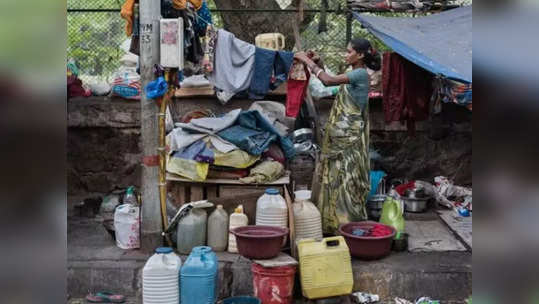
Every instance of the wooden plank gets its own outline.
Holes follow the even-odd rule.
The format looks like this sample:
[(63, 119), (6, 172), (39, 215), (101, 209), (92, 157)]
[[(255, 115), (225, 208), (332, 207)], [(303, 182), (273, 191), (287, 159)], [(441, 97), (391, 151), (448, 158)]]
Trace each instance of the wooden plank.
[[(235, 185), (256, 185), (254, 184), (244, 184), (237, 180), (225, 179), (207, 179), (203, 182), (190, 180), (171, 173), (167, 173), (166, 180), (169, 181), (178, 181), (186, 183), (197, 184), (212, 184)], [(275, 181), (268, 183), (258, 184), (258, 186), (271, 185), (288, 185), (290, 182), (290, 173), (288, 170), (285, 175), (279, 179)]]
[(211, 86), (199, 87), (185, 88), (181, 88), (176, 90), (174, 96), (177, 98), (199, 97), (211, 97), (215, 96), (214, 88), (210, 85)]
[(206, 193), (206, 199), (213, 199), (218, 197), (218, 186), (207, 186), (205, 187)]
[(455, 211), (449, 210), (440, 210), (438, 212), (442, 220), (448, 225), (450, 229), (460, 237), (471, 249), (472, 247), (472, 217), (464, 217), (456, 215)]
[(253, 186), (247, 185), (243, 186), (235, 185), (220, 185), (219, 187), (219, 191), (220, 197), (231, 197), (240, 194), (255, 193), (259, 195), (259, 196), (262, 195), (267, 187), (263, 186)]
[(204, 191), (203, 186), (195, 185), (191, 185), (191, 193), (190, 200), (191, 202), (195, 201), (199, 201), (204, 199)]
[(289, 217), (290, 242), (291, 252), (293, 257), (298, 258), (296, 243), (295, 230), (295, 221), (293, 212), (292, 201), (289, 191), (287, 186), (284, 186), (284, 194), (285, 200), (287, 204)]
[[(256, 203), (260, 195), (259, 193), (254, 192), (242, 193), (231, 196), (214, 198), (207, 200), (215, 205), (213, 206), (223, 205), (223, 208), (229, 215), (234, 212), (235, 208), (239, 205), (243, 205), (244, 212), (247, 216), (249, 221), (249, 225), (254, 225), (256, 217)], [(207, 208), (208, 214), (211, 214), (215, 208)]]
[(439, 220), (434, 221), (406, 221), (405, 230), (409, 235), (408, 249), (412, 252), (432, 252), (455, 251), (466, 251), (465, 246), (458, 240), (455, 237), (444, 224)]
[(285, 266), (298, 265), (298, 261), (292, 257), (282, 252), (276, 257), (271, 259), (261, 260), (253, 260), (253, 262), (258, 264), (264, 267), (276, 267)]
[(187, 198), (187, 190), (185, 186), (183, 184), (179, 183), (170, 183), (169, 182), (168, 187), (173, 198), (173, 202), (176, 207), (179, 207), (186, 203), (188, 199)]

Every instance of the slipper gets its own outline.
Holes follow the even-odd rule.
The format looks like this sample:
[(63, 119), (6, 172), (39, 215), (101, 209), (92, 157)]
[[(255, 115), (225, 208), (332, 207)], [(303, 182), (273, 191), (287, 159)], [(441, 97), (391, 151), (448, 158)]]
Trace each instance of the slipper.
[(125, 301), (125, 296), (121, 295), (117, 295), (107, 292), (100, 292), (96, 294), (91, 294), (86, 296), (86, 300), (91, 303), (124, 303)]

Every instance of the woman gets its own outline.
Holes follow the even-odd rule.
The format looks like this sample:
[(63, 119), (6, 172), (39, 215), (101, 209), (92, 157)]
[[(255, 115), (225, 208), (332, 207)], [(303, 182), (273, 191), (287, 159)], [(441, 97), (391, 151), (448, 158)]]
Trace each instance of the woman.
[(369, 77), (366, 68), (379, 71), (381, 63), (379, 55), (373, 50), (369, 41), (364, 39), (353, 39), (348, 46), (345, 59), (347, 65), (352, 66), (352, 71), (340, 75), (332, 76), (325, 72), (316, 54), (300, 52), (295, 54), (295, 58), (307, 65), (311, 72), (319, 78), (324, 85), (329, 86), (340, 85), (340, 89), (332, 108), (329, 119), (326, 125), (324, 139), (322, 147), (321, 170), (321, 187), (318, 202), (318, 206), (322, 214), (322, 221), (324, 233), (329, 234), (335, 234), (340, 224), (368, 219), (365, 208), (367, 196), (370, 190), (369, 176), (370, 172), (369, 153), (369, 129), (368, 106)]

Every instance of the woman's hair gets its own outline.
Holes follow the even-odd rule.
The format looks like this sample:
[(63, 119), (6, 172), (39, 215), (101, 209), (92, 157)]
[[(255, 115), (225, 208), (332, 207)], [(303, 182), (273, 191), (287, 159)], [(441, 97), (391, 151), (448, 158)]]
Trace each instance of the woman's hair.
[(372, 48), (371, 44), (368, 40), (361, 38), (357, 38), (350, 41), (352, 48), (358, 53), (364, 54), (363, 60), (366, 66), (370, 69), (376, 71), (380, 70), (381, 66), (381, 59), (379, 54)]

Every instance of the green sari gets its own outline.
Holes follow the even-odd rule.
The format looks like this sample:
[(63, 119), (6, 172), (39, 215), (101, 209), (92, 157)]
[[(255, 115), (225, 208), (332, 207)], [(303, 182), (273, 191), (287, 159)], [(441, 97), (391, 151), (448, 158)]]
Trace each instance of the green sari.
[(362, 108), (355, 102), (346, 85), (341, 85), (340, 89), (333, 106), (327, 123), (322, 147), (321, 166), (321, 187), (318, 202), (318, 207), (322, 215), (323, 232), (327, 234), (336, 234), (339, 225), (353, 221), (367, 220), (366, 205), (366, 199), (370, 189), (369, 177), (370, 163), (368, 150), (369, 144), (369, 130), (368, 103)]

